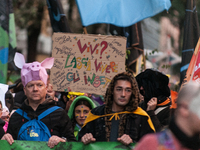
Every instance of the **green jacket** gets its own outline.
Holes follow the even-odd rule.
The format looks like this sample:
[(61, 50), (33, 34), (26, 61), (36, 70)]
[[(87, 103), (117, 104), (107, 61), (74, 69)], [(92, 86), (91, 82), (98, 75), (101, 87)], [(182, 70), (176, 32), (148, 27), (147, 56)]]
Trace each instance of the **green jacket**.
[[(68, 111), (68, 115), (72, 122), (74, 116), (73, 116), (76, 103), (81, 100), (85, 100), (88, 101), (92, 108), (92, 109), (96, 107), (95, 103), (88, 97), (86, 96), (78, 96), (78, 97), (74, 99), (70, 106), (69, 110)], [(78, 137), (79, 129), (76, 125), (74, 128), (74, 134), (77, 140), (78, 140)]]

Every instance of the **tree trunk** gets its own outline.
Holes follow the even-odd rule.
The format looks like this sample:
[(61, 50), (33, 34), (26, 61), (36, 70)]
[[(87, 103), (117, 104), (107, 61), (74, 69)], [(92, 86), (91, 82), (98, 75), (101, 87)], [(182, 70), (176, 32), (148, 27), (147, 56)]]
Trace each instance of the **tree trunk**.
[(44, 5), (39, 5), (38, 11), (36, 15), (37, 15), (36, 19), (33, 24), (30, 25), (27, 30), (28, 35), (27, 43), (28, 47), (27, 45), (28, 51), (27, 58), (27, 62), (31, 62), (36, 61), (37, 49), (37, 43), (41, 28), (41, 23), (43, 15)]

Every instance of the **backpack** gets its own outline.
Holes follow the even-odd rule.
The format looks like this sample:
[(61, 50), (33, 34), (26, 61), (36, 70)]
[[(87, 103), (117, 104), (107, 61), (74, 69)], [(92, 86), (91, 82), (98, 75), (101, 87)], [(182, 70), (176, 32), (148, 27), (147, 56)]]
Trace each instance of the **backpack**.
[(41, 121), (40, 120), (48, 115), (54, 111), (60, 108), (61, 107), (55, 106), (46, 110), (42, 113), (36, 118), (32, 119), (32, 120), (28, 117), (26, 112), (20, 109), (17, 109), (16, 112), (25, 118), (29, 120), (29, 121), (22, 125), (22, 126), (19, 131), (18, 135), (17, 140), (36, 141), (48, 141), (51, 136), (50, 132), (47, 126)]

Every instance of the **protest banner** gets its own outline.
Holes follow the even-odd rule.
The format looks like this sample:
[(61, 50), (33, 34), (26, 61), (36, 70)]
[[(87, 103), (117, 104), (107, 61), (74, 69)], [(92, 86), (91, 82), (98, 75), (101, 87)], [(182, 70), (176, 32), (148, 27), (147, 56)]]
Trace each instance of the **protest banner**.
[(52, 55), (54, 58), (54, 64), (51, 70), (50, 81), (55, 91), (63, 91), (68, 92), (72, 91), (75, 92), (92, 93), (101, 95), (105, 94), (107, 86), (108, 86), (112, 78), (117, 74), (125, 71), (126, 44), (126, 39), (125, 37), (102, 35), (75, 34), (69, 33), (53, 33), (53, 46)]
[(0, 140), (0, 150), (65, 150), (63, 149), (70, 150), (108, 150), (114, 150), (112, 149), (119, 150), (130, 150), (134, 148), (135, 144), (136, 143), (133, 143), (128, 146), (126, 146), (119, 142), (98, 142), (92, 143), (85, 145), (81, 142), (61, 142), (53, 148), (49, 148), (47, 144), (47, 142), (29, 141), (25, 141), (15, 140), (13, 144), (11, 145), (5, 140)]

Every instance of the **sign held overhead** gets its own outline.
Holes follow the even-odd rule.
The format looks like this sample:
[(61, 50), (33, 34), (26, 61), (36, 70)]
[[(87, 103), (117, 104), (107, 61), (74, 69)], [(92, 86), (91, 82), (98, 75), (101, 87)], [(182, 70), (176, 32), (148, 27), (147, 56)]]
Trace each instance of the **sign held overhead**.
[(62, 91), (69, 92), (71, 91), (76, 92), (80, 92), (97, 94), (101, 95), (105, 94), (107, 88), (112, 78), (117, 74), (125, 71), (126, 44), (126, 38), (122, 37), (102, 35), (90, 35), (66, 33), (53, 33), (53, 44), (52, 57), (54, 57), (54, 64), (51, 70), (50, 81), (55, 91)]

